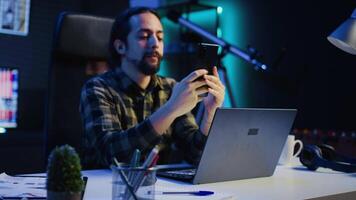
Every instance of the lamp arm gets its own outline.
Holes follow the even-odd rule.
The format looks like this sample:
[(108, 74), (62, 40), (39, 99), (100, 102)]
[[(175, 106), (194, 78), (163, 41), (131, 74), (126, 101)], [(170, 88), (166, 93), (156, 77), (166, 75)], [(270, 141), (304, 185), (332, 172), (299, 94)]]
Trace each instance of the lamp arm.
[(225, 53), (230, 53), (241, 58), (251, 64), (255, 66), (255, 69), (260, 70), (258, 69), (267, 70), (267, 65), (264, 64), (260, 62), (255, 58), (254, 54), (250, 54), (245, 52), (244, 51), (220, 38), (219, 38), (212, 34), (206, 31), (202, 28), (186, 19), (182, 17), (181, 18), (181, 14), (175, 11), (170, 11), (168, 14), (168, 18), (174, 22), (178, 23), (183, 26), (196, 33), (210, 41), (222, 47)]

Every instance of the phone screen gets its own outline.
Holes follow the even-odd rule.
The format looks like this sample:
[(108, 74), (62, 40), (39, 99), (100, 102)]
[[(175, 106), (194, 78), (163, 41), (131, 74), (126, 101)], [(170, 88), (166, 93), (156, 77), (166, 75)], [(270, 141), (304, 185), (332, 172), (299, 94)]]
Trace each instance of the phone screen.
[(210, 75), (212, 72), (213, 67), (218, 65), (218, 50), (219, 46), (215, 44), (207, 43), (198, 43), (196, 47), (196, 62), (194, 67), (195, 71), (197, 69), (207, 69)]

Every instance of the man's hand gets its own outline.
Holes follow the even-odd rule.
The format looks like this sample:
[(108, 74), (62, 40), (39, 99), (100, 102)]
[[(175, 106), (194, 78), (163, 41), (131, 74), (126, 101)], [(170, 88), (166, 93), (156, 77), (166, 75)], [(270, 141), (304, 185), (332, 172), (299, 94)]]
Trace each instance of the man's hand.
[(206, 81), (208, 86), (209, 86), (208, 91), (209, 93), (207, 97), (205, 98), (204, 99), (204, 103), (205, 107), (209, 113), (215, 113), (215, 110), (222, 105), (223, 101), (224, 101), (225, 91), (225, 87), (220, 80), (220, 78), (216, 67), (214, 67), (213, 70), (213, 75), (204, 75), (204, 77)]
[(202, 94), (208, 92), (207, 84), (207, 80), (200, 81), (196, 79), (203, 76), (208, 73), (206, 69), (201, 69), (193, 72), (186, 77), (175, 85), (173, 89), (172, 94), (167, 103), (152, 114), (149, 118), (153, 127), (158, 134), (162, 135), (166, 131), (176, 118), (185, 114), (191, 111), (202, 98), (198, 96)]
[(208, 134), (216, 109), (222, 105), (224, 99), (225, 93), (225, 87), (220, 80), (218, 72), (216, 67), (214, 67), (213, 70), (213, 75), (204, 75), (204, 77), (207, 83), (208, 87), (208, 91), (209, 93), (207, 97), (205, 97), (203, 102), (205, 107), (205, 109), (202, 121), (200, 125), (200, 130), (201, 130), (203, 134), (208, 135)]
[[(208, 92), (208, 88), (203, 86), (208, 85), (207, 80), (197, 80), (199, 77), (206, 76), (207, 70), (203, 69), (199, 69), (191, 73), (186, 77), (175, 85), (171, 96), (167, 104), (175, 115), (178, 117), (185, 114), (190, 111), (195, 107), (198, 102), (203, 98), (198, 96)], [(214, 81), (209, 81), (212, 82)]]

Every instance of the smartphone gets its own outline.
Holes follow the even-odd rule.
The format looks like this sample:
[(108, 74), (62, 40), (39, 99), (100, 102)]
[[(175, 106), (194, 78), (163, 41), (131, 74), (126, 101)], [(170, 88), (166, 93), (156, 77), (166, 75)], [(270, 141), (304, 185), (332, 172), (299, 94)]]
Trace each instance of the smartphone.
[[(218, 50), (219, 46), (215, 44), (207, 43), (200, 43), (196, 45), (195, 55), (196, 53), (196, 60), (194, 70), (201, 69), (205, 69), (209, 72), (207, 73), (211, 75), (213, 74), (213, 67), (218, 65)], [(200, 95), (200, 97), (206, 97), (207, 93)], [(196, 79), (198, 81), (203, 79), (203, 77), (198, 77), (200, 78)]]
[(218, 50), (219, 46), (215, 44), (207, 43), (199, 43), (196, 45), (195, 54), (196, 60), (194, 68), (194, 70), (199, 69), (206, 69), (211, 76), (212, 72), (213, 67), (218, 65)]

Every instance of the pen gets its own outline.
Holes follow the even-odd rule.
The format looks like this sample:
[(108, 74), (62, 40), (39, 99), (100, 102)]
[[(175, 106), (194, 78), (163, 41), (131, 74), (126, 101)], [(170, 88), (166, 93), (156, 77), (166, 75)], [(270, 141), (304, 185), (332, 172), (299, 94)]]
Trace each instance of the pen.
[(175, 195), (184, 194), (189, 195), (202, 196), (206, 196), (214, 194), (214, 192), (210, 191), (172, 191), (162, 192), (156, 191), (155, 194), (160, 195)]
[(154, 159), (159, 152), (159, 148), (157, 146), (153, 148), (147, 158), (143, 164), (143, 168), (148, 168), (152, 163)]
[[(135, 200), (137, 200), (137, 198), (135, 194), (135, 191), (132, 189), (134, 189), (129, 182), (127, 178), (123, 172), (122, 170), (118, 169), (118, 172), (121, 178), (127, 187), (128, 190), (131, 194), (134, 199)], [(117, 167), (118, 167), (122, 166), (120, 164), (114, 156), (113, 160)], [(126, 194), (125, 195), (126, 197)]]
[[(139, 162), (141, 154), (139, 149), (135, 149), (135, 150), (132, 157), (130, 162), (130, 166), (128, 167), (133, 168), (139, 167)], [(129, 171), (128, 176), (128, 180), (131, 184), (132, 183), (134, 175), (131, 171)]]
[[(138, 184), (138, 187), (140, 187), (145, 181), (147, 177), (148, 173), (148, 171), (146, 171), (143, 177)], [(156, 155), (152, 162), (152, 163), (148, 168), (154, 167), (156, 164), (159, 158), (159, 155)]]
[[(133, 169), (134, 168), (139, 167), (139, 162), (141, 155), (140, 151), (139, 149), (135, 149), (134, 153), (133, 154), (130, 162), (129, 169)], [(128, 173), (128, 180), (127, 182), (132, 185), (134, 177), (134, 173), (136, 172), (129, 170)], [(129, 199), (128, 193), (127, 193), (128, 191), (126, 190), (124, 195), (125, 197), (125, 199)]]
[[(159, 156), (160, 155), (156, 154), (151, 163), (152, 164), (149, 164), (148, 168), (150, 168), (156, 166), (157, 162), (158, 162)], [(148, 171), (147, 172), (146, 170), (145, 175), (147, 175)]]
[(137, 167), (139, 166), (139, 162), (141, 155), (140, 151), (139, 149), (135, 149), (135, 150), (130, 163), (130, 167)]
[(119, 167), (121, 166), (121, 163), (119, 162), (118, 161), (114, 156), (113, 159), (113, 160), (116, 166)]
[[(157, 161), (157, 159), (156, 161), (159, 152), (159, 148), (157, 146), (153, 148), (145, 161), (142, 167), (144, 169), (146, 169), (150, 167), (153, 163)], [(133, 185), (132, 183), (135, 192), (137, 191), (140, 185), (146, 174), (146, 172), (138, 172), (134, 178), (133, 181)]]
[(133, 188), (129, 182), (128, 181), (124, 173), (120, 170), (118, 170), (118, 172), (121, 177), (121, 179), (125, 182), (125, 186), (126, 185), (128, 190), (131, 194), (134, 199), (135, 200), (139, 199), (136, 197), (135, 192)]

